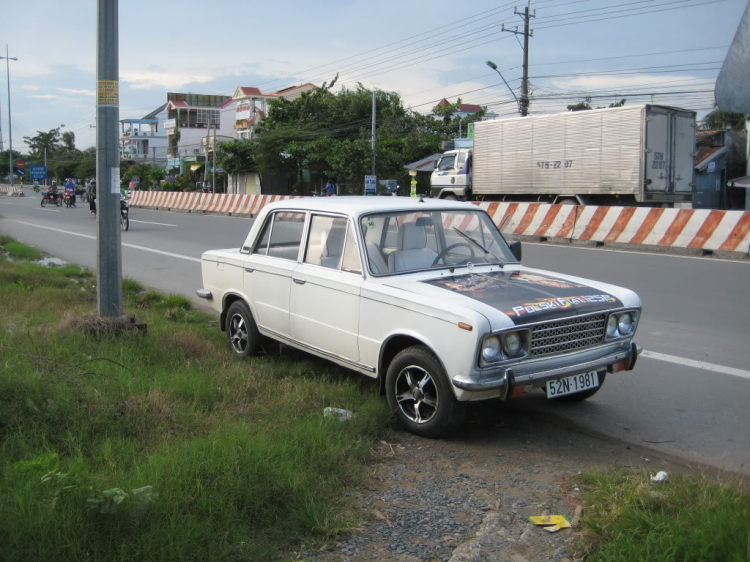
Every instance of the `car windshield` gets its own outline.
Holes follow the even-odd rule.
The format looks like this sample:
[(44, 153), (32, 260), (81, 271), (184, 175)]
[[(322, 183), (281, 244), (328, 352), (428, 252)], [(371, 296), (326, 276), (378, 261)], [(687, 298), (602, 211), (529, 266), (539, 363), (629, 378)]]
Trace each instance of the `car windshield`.
[(364, 215), (360, 221), (370, 273), (377, 276), (442, 268), (452, 268), (468, 265), (503, 264), (517, 261), (496, 226), (484, 211), (460, 209), (423, 212), (410, 211)]

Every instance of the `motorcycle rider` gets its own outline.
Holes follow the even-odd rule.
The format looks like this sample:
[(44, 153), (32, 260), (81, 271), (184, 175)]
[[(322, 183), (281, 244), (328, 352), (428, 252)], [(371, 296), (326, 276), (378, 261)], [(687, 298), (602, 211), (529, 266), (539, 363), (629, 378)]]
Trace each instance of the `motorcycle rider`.
[(56, 180), (52, 180), (50, 187), (48, 188), (48, 192), (47, 192), (51, 200), (56, 202), (58, 197), (58, 188)]
[(90, 212), (96, 214), (96, 180), (92, 180), (90, 183), (89, 202), (90, 208)]
[(71, 180), (70, 182), (66, 184), (65, 189), (66, 194), (70, 199), (70, 204), (72, 207), (76, 207), (76, 199), (75, 186)]
[(39, 192), (40, 190), (40, 185), (38, 180), (34, 180), (33, 188), (35, 192)]

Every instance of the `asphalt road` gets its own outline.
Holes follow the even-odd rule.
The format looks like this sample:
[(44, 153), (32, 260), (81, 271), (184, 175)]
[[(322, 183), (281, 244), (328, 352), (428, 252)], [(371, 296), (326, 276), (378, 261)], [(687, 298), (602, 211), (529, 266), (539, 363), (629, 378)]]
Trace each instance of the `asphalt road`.
[[(634, 371), (610, 376), (599, 394), (583, 404), (565, 404), (547, 400), (541, 392), (518, 398), (517, 405), (560, 417), (584, 428), (714, 467), (750, 474), (750, 342), (748, 294), (750, 287), (750, 262), (532, 244), (524, 244), (524, 265), (616, 283), (637, 291), (643, 300), (644, 310), (636, 340), (647, 349)], [(201, 287), (199, 259), (204, 250), (241, 246), (252, 223), (250, 219), (132, 209), (130, 231), (123, 234), (123, 273), (157, 289), (194, 296), (195, 289)], [(40, 207), (38, 194), (23, 198), (0, 197), (0, 230), (62, 259), (96, 269), (96, 221), (85, 203), (74, 209)]]

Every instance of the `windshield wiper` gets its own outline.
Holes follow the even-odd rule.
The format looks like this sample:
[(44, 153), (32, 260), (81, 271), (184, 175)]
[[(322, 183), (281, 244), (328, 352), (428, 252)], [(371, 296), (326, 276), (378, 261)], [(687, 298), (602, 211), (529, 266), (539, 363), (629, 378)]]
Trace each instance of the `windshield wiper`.
[(501, 268), (504, 268), (505, 264), (505, 260), (497, 256), (493, 253), (484, 248), (480, 243), (464, 232), (456, 227), (453, 227), (453, 229), (465, 238), (474, 244), (483, 251), (486, 255), (490, 255), (494, 258), (497, 259)]

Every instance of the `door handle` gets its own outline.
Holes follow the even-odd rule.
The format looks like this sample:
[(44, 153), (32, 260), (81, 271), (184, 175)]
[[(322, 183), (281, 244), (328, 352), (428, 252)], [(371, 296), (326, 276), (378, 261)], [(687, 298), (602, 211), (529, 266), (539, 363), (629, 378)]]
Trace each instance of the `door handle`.
[(306, 283), (306, 280), (301, 278), (293, 277), (292, 276), (292, 280), (296, 283), (301, 285)]
[(248, 267), (246, 267), (244, 268), (245, 272), (251, 273), (254, 272), (254, 268)]

